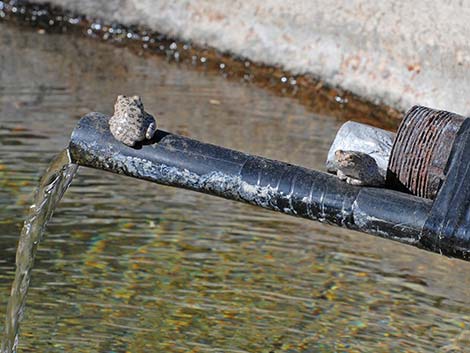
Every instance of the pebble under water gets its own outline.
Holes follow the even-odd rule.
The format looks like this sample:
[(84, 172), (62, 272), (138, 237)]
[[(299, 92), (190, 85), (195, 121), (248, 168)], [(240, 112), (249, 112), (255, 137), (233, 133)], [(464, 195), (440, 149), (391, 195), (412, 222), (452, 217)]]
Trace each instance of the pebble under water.
[[(470, 344), (470, 264), (371, 236), (308, 221), (217, 198), (82, 168), (49, 223), (46, 238), (38, 250), (20, 336), (19, 352), (431, 352), (465, 352)], [(163, 57), (139, 57), (134, 51), (67, 35), (46, 35), (0, 22), (0, 313), (3, 317), (15, 272), (15, 254), (19, 234), (39, 177), (53, 156), (65, 146), (80, 116), (92, 110), (110, 114), (117, 94), (141, 94), (147, 110), (157, 116), (162, 129), (238, 150), (322, 170), (327, 151), (342, 120), (321, 114), (290, 97), (276, 95), (269, 91), (166, 61)]]

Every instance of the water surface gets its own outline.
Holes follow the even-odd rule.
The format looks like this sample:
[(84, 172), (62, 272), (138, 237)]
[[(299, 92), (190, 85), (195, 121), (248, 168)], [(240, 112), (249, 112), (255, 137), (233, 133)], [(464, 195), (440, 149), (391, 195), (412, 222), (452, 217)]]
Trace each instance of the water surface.
[[(292, 217), (225, 200), (82, 168), (48, 226), (46, 238), (38, 251), (21, 332), (19, 352), (391, 352), (464, 352), (470, 343), (470, 265), (393, 242)], [(62, 149), (80, 116), (92, 110), (110, 114), (117, 94), (142, 94), (147, 110), (159, 117), (160, 128), (215, 144), (318, 169), (322, 168), (329, 145), (342, 121), (316, 114), (291, 97), (280, 97), (251, 85), (227, 80), (155, 57), (143, 58), (126, 49), (65, 35), (45, 35), (0, 23), (0, 313), (3, 317), (13, 278), (17, 241), (39, 176), (56, 153)]]

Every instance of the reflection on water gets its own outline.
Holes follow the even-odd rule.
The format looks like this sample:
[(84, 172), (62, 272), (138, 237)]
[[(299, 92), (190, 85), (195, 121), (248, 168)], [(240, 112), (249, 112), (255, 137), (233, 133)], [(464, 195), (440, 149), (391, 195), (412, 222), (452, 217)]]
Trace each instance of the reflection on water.
[[(390, 352), (466, 351), (470, 326), (470, 265), (385, 240), (290, 217), (225, 200), (90, 170), (82, 169), (62, 201), (47, 229), (47, 238), (38, 251), (22, 329), (20, 352)], [(39, 175), (53, 155), (64, 146), (79, 116), (89, 111), (111, 112), (116, 94), (142, 94), (148, 111), (159, 116), (160, 128), (243, 151), (318, 169), (322, 168), (328, 147), (341, 121), (314, 114), (293, 99), (274, 95), (246, 84), (240, 84), (151, 57), (143, 59), (125, 49), (67, 36), (46, 36), (0, 24), (0, 313), (2, 317), (14, 275), (14, 258), (19, 233)]]
[(28, 289), (29, 289), (34, 261), (38, 246), (43, 238), (45, 228), (60, 200), (69, 186), (76, 172), (78, 166), (70, 163), (68, 150), (63, 150), (52, 162), (42, 177), (36, 190), (33, 203), (30, 208), (29, 212), (22, 229), (16, 254), (16, 271), (7, 308), (4, 332), (1, 348), (1, 353), (16, 353), (18, 345), (19, 331), (19, 327), (24, 313)]

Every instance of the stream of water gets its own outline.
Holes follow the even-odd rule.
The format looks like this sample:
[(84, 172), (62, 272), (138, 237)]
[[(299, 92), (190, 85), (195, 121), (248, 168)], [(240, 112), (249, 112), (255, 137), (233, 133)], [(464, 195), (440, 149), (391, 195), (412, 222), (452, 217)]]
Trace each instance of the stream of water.
[(30, 208), (29, 213), (25, 221), (20, 237), (16, 255), (16, 270), (7, 307), (3, 340), (1, 348), (1, 353), (15, 353), (17, 349), (19, 340), (19, 328), (23, 315), (28, 291), (31, 279), (32, 270), (37, 249), (43, 237), (46, 225), (52, 216), (55, 209), (72, 181), (78, 167), (77, 165), (70, 163), (70, 159), (68, 154), (68, 150), (64, 150), (52, 161), (49, 167), (41, 178), (35, 194), (33, 203)]

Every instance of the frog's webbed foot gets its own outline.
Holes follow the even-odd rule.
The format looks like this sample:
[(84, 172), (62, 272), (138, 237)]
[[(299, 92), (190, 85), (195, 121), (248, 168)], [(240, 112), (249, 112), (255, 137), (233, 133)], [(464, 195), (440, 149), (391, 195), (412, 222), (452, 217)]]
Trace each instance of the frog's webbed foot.
[(337, 177), (341, 180), (346, 182), (351, 185), (362, 186), (366, 185), (364, 184), (366, 183), (362, 180), (357, 179), (349, 176), (345, 174), (342, 170), (338, 169), (337, 172)]
[(121, 142), (130, 147), (134, 147), (136, 145), (137, 141), (133, 140), (126, 140), (128, 141), (122, 140)]
[(346, 180), (347, 183), (351, 185), (362, 186), (364, 186), (368, 184), (365, 181), (349, 177), (347, 177)]

